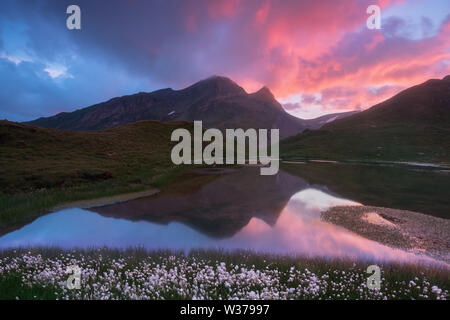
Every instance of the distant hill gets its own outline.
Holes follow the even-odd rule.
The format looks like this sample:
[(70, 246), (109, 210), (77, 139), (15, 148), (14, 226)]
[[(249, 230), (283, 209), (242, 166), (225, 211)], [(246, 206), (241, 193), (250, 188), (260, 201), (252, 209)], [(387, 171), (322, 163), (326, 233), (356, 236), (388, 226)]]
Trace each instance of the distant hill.
[(325, 124), (320, 130), (306, 132), (289, 138), (283, 141), (281, 145), (281, 153), (284, 158), (311, 158), (344, 159), (388, 160), (405, 161), (425, 161), (450, 162), (450, 75), (442, 79), (433, 79), (407, 89), (385, 101), (357, 114)]
[(88, 107), (68, 113), (64, 112), (51, 117), (41, 118), (26, 123), (46, 128), (73, 130), (80, 131), (105, 129), (142, 120), (173, 121), (183, 120), (187, 121), (202, 120), (204, 127), (212, 127), (222, 129), (231, 128), (280, 129), (280, 138), (286, 137), (297, 134), (306, 129), (316, 129), (323, 125), (316, 121), (300, 119), (288, 114), (274, 97), (270, 90), (266, 86), (254, 93), (247, 94), (244, 89), (231, 80), (224, 77), (214, 76), (198, 82), (182, 90), (163, 89), (149, 93), (140, 93), (116, 98)]

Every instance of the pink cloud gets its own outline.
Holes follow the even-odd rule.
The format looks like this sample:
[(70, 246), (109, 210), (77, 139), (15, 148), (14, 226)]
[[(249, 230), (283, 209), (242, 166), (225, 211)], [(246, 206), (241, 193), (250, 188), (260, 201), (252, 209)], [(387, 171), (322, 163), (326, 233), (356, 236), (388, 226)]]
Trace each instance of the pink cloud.
[[(223, 64), (223, 72), (240, 83), (250, 92), (263, 85), (269, 86), (278, 98), (284, 98), (294, 94), (310, 94), (324, 93), (323, 102), (337, 109), (367, 107), (389, 97), (402, 89), (422, 82), (433, 77), (443, 77), (449, 70), (448, 64), (441, 63), (450, 59), (450, 19), (443, 23), (437, 35), (417, 40), (413, 40), (396, 33), (396, 29), (402, 22), (402, 18), (387, 20), (384, 30), (369, 30), (364, 26), (367, 18), (365, 11), (370, 1), (349, 2), (323, 1), (318, 2), (290, 1), (276, 2), (267, 0), (254, 3), (240, 3), (239, 19), (235, 17), (226, 24), (233, 36), (226, 50), (230, 63)], [(402, 1), (378, 1), (379, 5), (383, 8), (397, 4)], [(374, 86), (386, 88), (378, 91), (367, 89)], [(339, 97), (330, 95), (339, 88)], [(252, 23), (246, 23), (250, 20), (244, 17), (251, 17)]]

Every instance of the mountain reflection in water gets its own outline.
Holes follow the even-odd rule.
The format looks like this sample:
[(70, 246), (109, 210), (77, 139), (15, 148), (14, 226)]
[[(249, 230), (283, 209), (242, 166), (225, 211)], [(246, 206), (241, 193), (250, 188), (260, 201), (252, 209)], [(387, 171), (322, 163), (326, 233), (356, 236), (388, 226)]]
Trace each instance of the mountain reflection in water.
[(209, 175), (197, 175), (156, 196), (97, 208), (90, 210), (70, 209), (46, 215), (23, 227), (0, 238), (0, 247), (35, 246), (57, 246), (65, 248), (103, 246), (122, 248), (141, 246), (153, 249), (187, 250), (200, 248), (245, 249), (281, 254), (294, 254), (330, 257), (348, 257), (358, 259), (406, 261), (419, 258), (412, 254), (385, 246), (354, 234), (342, 228), (320, 220), (320, 211), (335, 205), (359, 205), (354, 201), (343, 199), (327, 191), (326, 187), (312, 186), (300, 177), (281, 171), (277, 176), (260, 176), (258, 168), (244, 168), (227, 174)]

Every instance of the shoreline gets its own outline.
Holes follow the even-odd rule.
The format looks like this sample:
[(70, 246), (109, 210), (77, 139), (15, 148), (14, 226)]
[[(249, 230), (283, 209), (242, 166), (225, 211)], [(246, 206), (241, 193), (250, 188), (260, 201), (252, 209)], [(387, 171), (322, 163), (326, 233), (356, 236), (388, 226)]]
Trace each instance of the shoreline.
[(404, 250), (415, 254), (428, 256), (434, 259), (450, 263), (450, 221), (446, 219), (436, 217), (416, 212), (404, 210), (370, 206), (336, 206), (321, 212), (321, 220), (343, 227), (348, 230), (366, 238), (388, 246)]
[(446, 162), (438, 162), (434, 163), (430, 162), (410, 161), (379, 160), (347, 159), (335, 159), (305, 158), (286, 158), (285, 160), (281, 159), (281, 163), (292, 164), (319, 163), (344, 164), (354, 164), (377, 165), (396, 165), (408, 167), (416, 167), (421, 168), (449, 170), (450, 168), (450, 163)]
[(84, 184), (68, 188), (52, 189), (45, 189), (32, 192), (7, 195), (0, 193), (0, 202), (5, 205), (0, 209), (0, 236), (15, 230), (23, 226), (44, 215), (61, 210), (78, 207), (78, 208), (85, 209), (132, 200), (143, 197), (155, 195), (165, 186), (173, 183), (182, 176), (183, 170), (170, 170), (149, 178), (143, 175), (138, 183), (128, 180), (123, 181), (119, 179), (113, 181), (109, 180), (103, 181), (93, 184)]
[(108, 205), (124, 202), (154, 195), (160, 192), (162, 190), (155, 188), (151, 188), (141, 191), (120, 193), (109, 196), (73, 201), (66, 202), (49, 208), (48, 209), (42, 208), (39, 213), (28, 215), (22, 219), (9, 224), (4, 224), (0, 223), (0, 236), (1, 236), (14, 231), (33, 221), (38, 218), (48, 214), (67, 209), (75, 208), (86, 209)]
[(73, 208), (86, 209), (108, 205), (115, 204), (137, 199), (154, 195), (160, 192), (161, 190), (157, 188), (152, 188), (137, 192), (117, 194), (117, 195), (102, 197), (99, 198), (82, 200), (70, 202), (55, 206), (49, 211), (52, 212)]

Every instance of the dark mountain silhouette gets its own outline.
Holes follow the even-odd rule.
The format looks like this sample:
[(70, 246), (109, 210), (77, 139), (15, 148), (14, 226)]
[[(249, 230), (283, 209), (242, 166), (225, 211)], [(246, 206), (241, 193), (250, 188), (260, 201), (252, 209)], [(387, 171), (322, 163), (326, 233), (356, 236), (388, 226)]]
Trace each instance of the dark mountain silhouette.
[(220, 129), (231, 128), (280, 129), (280, 138), (294, 135), (301, 132), (305, 129), (315, 129), (320, 126), (313, 121), (296, 118), (286, 112), (267, 87), (264, 87), (255, 93), (247, 94), (244, 89), (231, 80), (224, 77), (214, 76), (196, 83), (182, 90), (163, 89), (149, 93), (140, 93), (116, 98), (85, 108), (68, 113), (64, 112), (51, 117), (41, 118), (26, 123), (47, 128), (74, 130), (79, 131), (104, 129), (142, 120), (152, 120), (165, 121), (184, 120), (188, 121), (203, 120), (203, 127), (212, 127)]
[(307, 157), (343, 159), (397, 160), (412, 161), (439, 161), (448, 162), (450, 158), (450, 75), (442, 79), (432, 79), (403, 91), (389, 99), (366, 110), (351, 116), (328, 123), (319, 130), (303, 133), (287, 139), (281, 145), (283, 157)]

